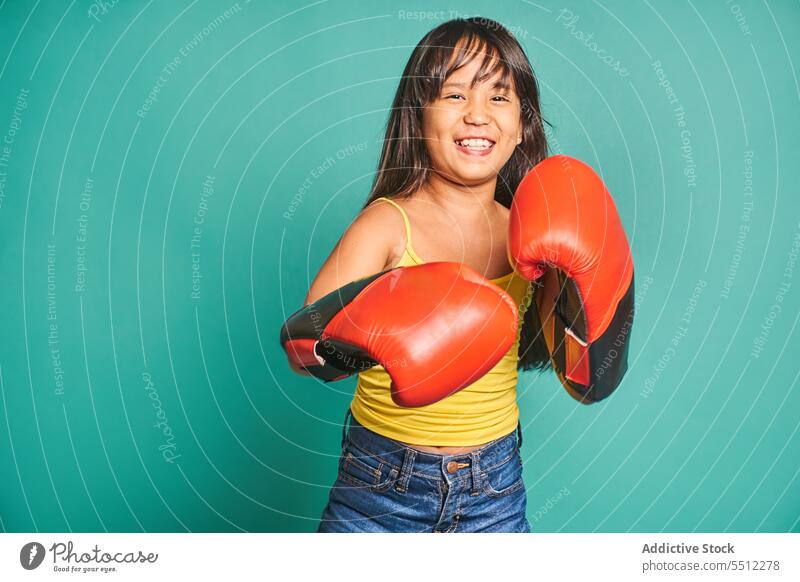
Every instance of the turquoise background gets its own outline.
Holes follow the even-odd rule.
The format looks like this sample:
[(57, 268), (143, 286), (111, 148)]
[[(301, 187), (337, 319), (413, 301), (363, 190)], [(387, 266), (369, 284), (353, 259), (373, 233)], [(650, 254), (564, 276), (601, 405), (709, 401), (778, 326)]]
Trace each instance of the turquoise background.
[(601, 173), (613, 193), (632, 245), (637, 275), (637, 311), (628, 376), (612, 398), (587, 408), (572, 401), (552, 375), (522, 374), (519, 384), (529, 519), (538, 532), (800, 531), (800, 408), (797, 322), (800, 315), (798, 78), (800, 6), (795, 2), (441, 2), (107, 2), (6, 2), (0, 8), (0, 269), (4, 283), (0, 324), (0, 527), (5, 531), (313, 531), (335, 476), (342, 421), (355, 381), (324, 385), (290, 373), (276, 339), (283, 318), (301, 306), (308, 284), (368, 194), (387, 114), (402, 68), (422, 34), (451, 16), (484, 14), (514, 28), (539, 77), (552, 150), (583, 159)]

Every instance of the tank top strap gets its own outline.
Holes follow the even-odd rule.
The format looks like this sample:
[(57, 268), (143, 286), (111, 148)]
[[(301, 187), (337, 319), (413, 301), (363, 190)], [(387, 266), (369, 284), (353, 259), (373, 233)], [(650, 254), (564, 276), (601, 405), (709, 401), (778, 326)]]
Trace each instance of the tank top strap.
[(405, 210), (397, 203), (393, 200), (389, 198), (385, 197), (380, 197), (375, 199), (375, 201), (379, 201), (379, 200), (388, 202), (396, 208), (400, 213), (403, 219), (405, 227), (406, 241), (406, 248), (411, 250), (411, 231), (410, 222), (407, 214)]

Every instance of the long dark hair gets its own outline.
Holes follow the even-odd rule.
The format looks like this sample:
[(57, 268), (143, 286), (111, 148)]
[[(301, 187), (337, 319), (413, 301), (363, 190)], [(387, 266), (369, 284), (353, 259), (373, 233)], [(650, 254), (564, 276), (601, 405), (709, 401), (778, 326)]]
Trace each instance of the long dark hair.
[[(499, 72), (503, 82), (511, 82), (521, 103), (522, 141), (499, 173), (495, 193), (495, 200), (509, 209), (516, 188), (529, 169), (547, 156), (548, 148), (540, 109), (538, 84), (524, 50), (506, 28), (492, 20), (476, 17), (467, 19), (454, 19), (439, 25), (424, 36), (411, 54), (398, 86), (388, 121), (379, 164), (371, 191), (364, 208), (379, 197), (408, 198), (426, 183), (431, 171), (431, 164), (423, 137), (423, 108), (439, 97), (442, 85), (452, 72), (468, 63), (479, 54), (484, 56), (473, 83), (491, 78)], [(518, 368), (543, 370), (550, 367), (550, 358), (541, 332), (535, 306), (533, 302), (525, 315), (521, 332)]]

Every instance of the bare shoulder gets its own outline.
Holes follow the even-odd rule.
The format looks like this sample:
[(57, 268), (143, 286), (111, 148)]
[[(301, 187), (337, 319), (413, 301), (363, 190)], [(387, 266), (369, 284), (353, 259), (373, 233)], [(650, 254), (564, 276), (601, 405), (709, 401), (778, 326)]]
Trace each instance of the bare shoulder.
[(402, 244), (405, 233), (405, 226), (401, 213), (390, 203), (383, 200), (376, 200), (360, 212), (354, 221), (353, 225), (370, 234), (376, 240), (386, 242), (390, 247), (397, 243)]
[[(382, 245), (388, 252), (386, 267), (393, 266), (402, 255), (406, 244), (405, 238), (406, 234), (404, 221), (400, 212), (394, 205), (384, 200), (376, 200), (364, 209), (352, 224), (360, 223), (360, 227), (374, 236), (374, 240)], [(404, 201), (392, 200), (397, 204), (405, 208)]]
[(396, 209), (385, 203), (373, 203), (359, 213), (346, 230), (333, 250), (320, 269), (310, 288), (306, 298), (306, 305), (346, 284), (382, 271), (389, 265), (399, 241), (402, 246), (404, 228), (402, 219)]
[[(388, 200), (378, 199), (369, 204), (360, 214), (358, 219), (363, 219), (374, 225), (388, 227), (403, 225), (403, 220), (398, 210)], [(403, 202), (399, 200), (392, 200), (392, 202), (403, 206)]]
[(360, 211), (347, 228), (340, 242), (346, 246), (355, 247), (360, 247), (361, 252), (373, 252), (378, 249), (387, 250), (392, 246), (398, 232), (402, 232), (402, 219), (398, 215), (400, 214), (388, 204), (380, 202), (375, 202)]

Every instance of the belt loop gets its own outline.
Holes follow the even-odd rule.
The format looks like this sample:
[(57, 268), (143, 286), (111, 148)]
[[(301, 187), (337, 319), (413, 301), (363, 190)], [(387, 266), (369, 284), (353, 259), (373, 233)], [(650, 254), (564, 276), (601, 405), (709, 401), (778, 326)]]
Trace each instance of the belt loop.
[(348, 425), (348, 420), (351, 416), (351, 411), (349, 406), (345, 415), (342, 431), (342, 438), (341, 443), (342, 451), (344, 451)]
[(521, 422), (518, 422), (517, 430), (518, 438), (518, 449), (521, 449), (523, 441), (522, 431), (521, 426)]
[(472, 487), (471, 492), (471, 496), (476, 496), (480, 494), (481, 487), (480, 466), (480, 451), (473, 451), (470, 453), (471, 461)]
[(416, 451), (409, 447), (405, 447), (405, 454), (399, 477), (396, 482), (395, 488), (398, 492), (403, 493), (407, 492), (408, 487), (408, 483), (410, 479), (416, 455)]

